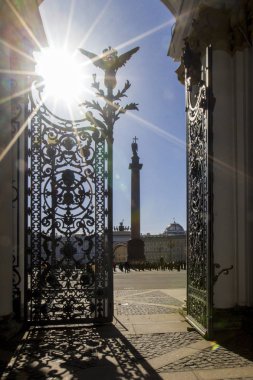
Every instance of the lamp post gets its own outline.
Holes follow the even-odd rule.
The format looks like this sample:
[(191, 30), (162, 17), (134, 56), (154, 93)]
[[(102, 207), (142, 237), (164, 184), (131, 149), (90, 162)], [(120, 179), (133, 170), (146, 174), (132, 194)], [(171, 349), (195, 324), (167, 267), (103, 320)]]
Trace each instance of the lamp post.
[[(120, 118), (120, 116), (130, 110), (138, 110), (137, 103), (130, 103), (122, 107), (119, 103), (126, 94), (131, 85), (129, 81), (126, 81), (123, 89), (114, 93), (114, 90), (117, 84), (116, 76), (118, 69), (125, 65), (128, 60), (139, 50), (139, 46), (119, 56), (117, 51), (109, 46), (109, 48), (103, 50), (103, 52), (100, 56), (82, 49), (80, 49), (81, 53), (90, 59), (94, 65), (104, 71), (104, 80), (105, 92), (97, 80), (96, 74), (93, 74), (93, 81), (92, 86), (96, 91), (96, 95), (101, 101), (84, 101), (81, 105), (86, 107), (89, 111), (86, 113), (86, 117), (93, 126), (103, 131), (103, 135), (107, 142), (108, 182), (108, 193), (107, 197), (108, 213), (108, 224), (107, 237), (108, 235), (109, 271), (110, 275), (109, 282), (112, 284), (113, 245), (113, 130), (115, 122)], [(90, 110), (95, 111), (94, 115)], [(112, 285), (110, 291), (113, 291)], [(100, 105), (102, 100), (103, 105)]]

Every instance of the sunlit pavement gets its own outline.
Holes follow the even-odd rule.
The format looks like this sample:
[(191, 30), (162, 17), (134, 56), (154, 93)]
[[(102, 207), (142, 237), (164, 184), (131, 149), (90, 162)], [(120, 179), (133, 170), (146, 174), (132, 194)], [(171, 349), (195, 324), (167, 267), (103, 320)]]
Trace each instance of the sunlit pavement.
[(128, 273), (121, 272), (117, 267), (114, 273), (114, 289), (177, 289), (186, 287), (186, 270), (179, 271), (175, 270), (171, 271), (166, 270), (166, 271), (159, 270), (159, 271), (154, 270), (150, 271), (136, 271), (132, 270)]
[[(136, 274), (116, 274), (114, 278), (127, 277), (127, 282), (131, 281), (131, 289), (117, 287), (114, 293), (115, 313), (113, 324), (101, 326), (69, 326), (50, 328), (32, 328), (25, 333), (2, 378), (3, 379), (109, 379), (176, 379), (180, 380), (189, 379), (253, 379), (253, 349), (252, 336), (241, 333), (236, 340), (233, 333), (227, 334), (225, 338), (215, 342), (209, 342), (205, 340), (195, 331), (189, 328), (182, 315), (178, 312), (182, 307), (185, 296), (185, 287), (161, 289), (155, 288), (134, 289)], [(151, 272), (150, 283), (159, 279), (163, 275), (158, 272)], [(139, 277), (136, 281), (137, 285), (144, 280)], [(167, 271), (167, 277), (174, 274)], [(139, 274), (144, 278), (146, 273)], [(6, 354), (6, 349), (0, 353)]]

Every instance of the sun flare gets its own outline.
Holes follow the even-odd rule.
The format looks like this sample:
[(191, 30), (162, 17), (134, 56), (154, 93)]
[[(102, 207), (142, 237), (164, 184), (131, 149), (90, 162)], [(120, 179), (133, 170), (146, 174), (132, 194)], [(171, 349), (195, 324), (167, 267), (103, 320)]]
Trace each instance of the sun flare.
[(83, 72), (83, 68), (80, 63), (76, 60), (75, 55), (70, 53), (63, 49), (62, 50), (58, 49), (48, 48), (49, 49), (44, 49), (35, 56), (37, 62), (36, 71), (43, 79), (44, 83), (44, 94), (46, 97), (53, 98), (56, 100), (61, 100), (67, 103), (72, 103), (78, 99), (83, 91), (83, 81), (84, 77)]

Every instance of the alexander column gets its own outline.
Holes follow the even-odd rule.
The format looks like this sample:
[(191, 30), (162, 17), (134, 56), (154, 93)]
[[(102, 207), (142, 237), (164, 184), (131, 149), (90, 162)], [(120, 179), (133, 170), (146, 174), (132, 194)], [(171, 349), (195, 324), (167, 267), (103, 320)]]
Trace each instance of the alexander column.
[(145, 262), (144, 247), (144, 243), (140, 236), (140, 171), (143, 165), (139, 163), (139, 158), (137, 152), (138, 151), (137, 138), (135, 137), (132, 144), (132, 151), (133, 155), (132, 157), (132, 161), (129, 165), (129, 169), (131, 169), (131, 239), (128, 243), (128, 262), (131, 264), (136, 264)]

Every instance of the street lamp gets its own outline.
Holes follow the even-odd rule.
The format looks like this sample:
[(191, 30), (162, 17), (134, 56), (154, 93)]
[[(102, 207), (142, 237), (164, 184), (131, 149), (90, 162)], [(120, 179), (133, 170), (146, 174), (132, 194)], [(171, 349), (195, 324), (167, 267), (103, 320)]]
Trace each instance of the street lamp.
[[(79, 106), (84, 106), (89, 110), (86, 113), (86, 117), (93, 126), (101, 130), (107, 143), (108, 177), (108, 194), (104, 194), (107, 196), (108, 212), (108, 226), (107, 230), (108, 242), (109, 262), (110, 268), (112, 268), (113, 254), (113, 176), (113, 128), (115, 123), (120, 117), (120, 115), (125, 113), (130, 110), (138, 110), (138, 105), (135, 103), (130, 103), (122, 107), (119, 103), (126, 94), (131, 85), (129, 81), (126, 81), (123, 89), (116, 92), (113, 91), (117, 84), (116, 76), (118, 69), (125, 65), (128, 60), (139, 50), (138, 46), (119, 56), (117, 50), (109, 46), (108, 48), (103, 50), (103, 52), (100, 56), (82, 49), (79, 49), (82, 53), (91, 60), (94, 65), (104, 71), (104, 84), (106, 91), (101, 88), (100, 83), (97, 79), (96, 74), (93, 74), (93, 81), (92, 86), (96, 91), (96, 95), (103, 103), (96, 101), (85, 101)], [(109, 270), (111, 280), (110, 281), (112, 285), (112, 271)], [(91, 111), (95, 111), (95, 116)], [(113, 290), (111, 286), (111, 291)]]

